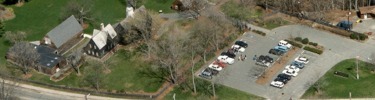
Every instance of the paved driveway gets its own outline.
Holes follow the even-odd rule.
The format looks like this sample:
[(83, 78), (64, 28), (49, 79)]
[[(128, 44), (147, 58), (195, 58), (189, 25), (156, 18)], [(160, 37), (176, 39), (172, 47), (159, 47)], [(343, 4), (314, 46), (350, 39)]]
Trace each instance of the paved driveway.
[[(345, 59), (354, 58), (359, 55), (361, 60), (367, 60), (367, 58), (371, 53), (371, 51), (375, 51), (375, 41), (371, 39), (363, 43), (358, 42), (336, 35), (323, 31), (317, 30), (307, 26), (297, 25), (289, 25), (287, 26), (283, 26), (272, 30), (268, 33), (266, 37), (263, 37), (253, 33), (247, 33), (242, 37), (249, 42), (249, 47), (245, 50), (248, 57), (246, 61), (242, 62), (238, 62), (224, 69), (224, 71), (219, 74), (217, 78), (214, 79), (215, 82), (240, 90), (253, 94), (274, 100), (286, 100), (290, 98), (300, 98), (308, 88), (309, 84), (313, 83), (328, 71), (332, 67), (337, 63)], [(251, 76), (251, 70), (256, 66), (251, 59), (254, 54), (267, 54), (268, 50), (274, 46), (279, 40), (291, 37), (297, 37), (295, 36), (306, 37), (311, 41), (316, 42), (326, 48), (323, 54), (319, 55), (313, 54), (309, 52), (304, 52), (304, 54), (309, 55), (315, 59), (310, 61), (309, 65), (300, 72), (298, 76), (292, 79), (284, 88), (280, 89), (275, 88), (268, 85), (260, 85), (255, 83), (256, 78)], [(300, 50), (299, 53), (300, 53), (304, 50)]]

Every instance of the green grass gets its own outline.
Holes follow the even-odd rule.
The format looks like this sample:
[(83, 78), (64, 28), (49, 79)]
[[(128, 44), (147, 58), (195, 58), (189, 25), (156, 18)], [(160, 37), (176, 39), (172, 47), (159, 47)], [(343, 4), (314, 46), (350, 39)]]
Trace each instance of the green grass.
[(284, 20), (281, 18), (273, 18), (275, 19), (271, 19), (264, 22), (262, 27), (269, 29), (270, 29), (270, 30), (275, 28), (281, 26), (289, 24), (289, 22), (285, 20)]
[[(374, 98), (375, 96), (375, 88), (373, 85), (375, 82), (375, 77), (374, 72), (371, 72), (371, 67), (375, 66), (366, 62), (360, 61), (359, 62), (359, 80), (356, 79), (356, 60), (354, 59), (349, 59), (341, 62), (337, 64), (326, 73), (319, 81), (323, 81), (326, 82), (326, 85), (323, 85), (323, 92), (321, 96), (316, 95), (314, 88), (310, 87), (303, 96), (302, 98), (313, 98), (317, 97), (322, 98), (349, 98), (349, 92), (351, 92), (353, 98)], [(343, 72), (349, 74), (349, 78), (345, 78), (340, 76), (334, 75), (334, 71), (338, 71)]]
[(261, 14), (263, 14), (261, 10), (258, 10), (244, 6), (235, 2), (236, 1), (230, 0), (232, 1), (227, 2), (221, 6), (222, 11), (227, 15), (233, 18), (235, 18), (241, 20), (247, 20), (257, 18), (261, 16), (263, 15)]
[(139, 6), (143, 5), (147, 8), (146, 9), (154, 10), (152, 11), (159, 12), (157, 11), (161, 10), (165, 13), (170, 13), (175, 11), (169, 8), (171, 7), (171, 6), (174, 1), (175, 0), (144, 0), (139, 2), (141, 3), (136, 5)]
[[(141, 61), (136, 57), (138, 55), (133, 55), (133, 53), (122, 50), (121, 50), (116, 53), (116, 54), (112, 56), (109, 60), (114, 62), (113, 63), (111, 67), (110, 65), (111, 73), (103, 75), (105, 76), (104, 81), (104, 89), (107, 90), (115, 90), (119, 91), (123, 90), (127, 92), (132, 92), (132, 91), (136, 92), (140, 91), (151, 92), (156, 92), (159, 88), (163, 82), (156, 79), (151, 78), (147, 77), (143, 77), (142, 75), (139, 75), (140, 69), (143, 67), (150, 67), (148, 63), (145, 63)], [(48, 76), (40, 74), (33, 72), (34, 73), (32, 77), (29, 79), (39, 81), (52, 84), (59, 85), (74, 87), (88, 87), (90, 86), (85, 86), (81, 84), (80, 84), (83, 80), (83, 76), (77, 76), (74, 71), (73, 73), (65, 78), (61, 81), (56, 82), (50, 81)], [(90, 73), (89, 72), (85, 72), (84, 68), (88, 66), (84, 66), (80, 69), (82, 74), (86, 73)]]
[[(216, 91), (216, 95), (219, 100), (262, 100), (265, 98), (263, 98), (240, 91), (232, 88), (217, 84), (214, 85), (217, 87)], [(193, 95), (193, 91), (191, 90), (187, 90), (180, 87), (175, 87), (173, 91), (166, 95), (164, 99), (169, 100), (173, 100), (173, 96), (175, 93), (175, 96), (176, 100), (210, 100), (208, 99), (212, 98), (212, 94), (207, 94), (203, 93), (202, 94), (203, 90), (199, 91), (199, 89), (197, 89), (197, 94)], [(196, 81), (200, 81), (205, 83), (201, 84), (205, 86), (199, 86), (199, 84), (197, 84), (197, 88), (202, 87), (211, 87), (209, 82), (208, 81), (197, 78)], [(208, 89), (203, 89), (206, 90)], [(208, 91), (210, 91), (209, 89)]]

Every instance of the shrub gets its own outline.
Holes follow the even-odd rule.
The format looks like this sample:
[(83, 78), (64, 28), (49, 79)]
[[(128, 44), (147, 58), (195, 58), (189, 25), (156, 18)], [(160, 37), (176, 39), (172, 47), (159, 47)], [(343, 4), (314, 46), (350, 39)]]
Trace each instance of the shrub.
[(301, 42), (301, 43), (305, 44), (309, 43), (309, 39), (308, 38), (304, 38)]
[(258, 30), (251, 30), (254, 32), (263, 36), (267, 35), (266, 34), (266, 33), (263, 32)]
[(317, 27), (317, 28), (329, 31), (335, 34), (336, 34), (348, 37), (352, 34), (351, 33), (345, 30), (343, 30), (339, 28), (335, 27), (331, 27), (322, 25), (319, 25), (315, 27)]
[(361, 40), (364, 40), (368, 38), (368, 36), (364, 34), (358, 33), (353, 33), (350, 35), (350, 39), (352, 39), (359, 40), (357, 39)]
[(309, 42), (309, 45), (316, 46), (319, 44), (313, 42)]
[(301, 37), (297, 37), (293, 40), (298, 41), (300, 41), (298, 42), (302, 41), (302, 38)]
[(286, 40), (284, 41), (286, 41), (292, 45), (296, 47), (302, 48), (303, 45), (294, 41)]
[(319, 55), (323, 53), (323, 51), (318, 49), (307, 46), (306, 45), (303, 49), (308, 51), (312, 51), (311, 52), (319, 54)]

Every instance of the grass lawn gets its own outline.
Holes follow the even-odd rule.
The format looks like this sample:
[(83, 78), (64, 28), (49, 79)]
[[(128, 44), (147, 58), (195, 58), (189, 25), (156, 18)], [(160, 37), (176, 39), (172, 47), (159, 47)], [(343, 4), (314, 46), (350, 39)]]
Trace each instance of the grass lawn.
[(175, 0), (145, 0), (138, 2), (141, 3), (136, 6), (139, 6), (143, 5), (147, 8), (146, 9), (154, 10), (152, 11), (159, 12), (157, 11), (161, 10), (165, 13), (170, 13), (175, 12), (171, 9), (170, 8), (171, 6), (174, 1)]
[[(211, 89), (209, 88), (211, 87), (210, 82), (209, 82), (205, 80), (197, 78), (196, 81), (197, 81), (197, 88), (202, 87), (209, 87), (200, 91), (198, 88), (197, 91), (198, 91), (196, 95), (193, 95), (193, 91), (187, 90), (185, 90), (180, 87), (175, 87), (173, 91), (172, 90), (169, 94), (168, 93), (164, 99), (169, 100), (173, 100), (173, 96), (175, 93), (175, 98), (178, 100), (210, 100), (210, 99), (212, 96), (212, 94), (210, 94), (202, 93), (203, 90)], [(221, 99), (222, 100), (261, 100), (265, 99), (254, 95), (253, 95), (228, 87), (217, 84), (214, 85), (219, 88), (216, 89), (216, 96), (217, 96), (219, 100)], [(198, 83), (200, 82), (204, 82), (205, 86), (198, 86), (199, 85)]]
[[(349, 59), (341, 62), (337, 64), (326, 73), (319, 81), (326, 82), (326, 85), (323, 85), (322, 92), (323, 95), (317, 95), (314, 88), (310, 87), (303, 96), (302, 98), (349, 98), (349, 92), (353, 93), (352, 94), (352, 98), (374, 98), (375, 96), (375, 88), (373, 85), (375, 82), (375, 73), (371, 71), (371, 67), (375, 66), (362, 61), (359, 61), (359, 80), (356, 79), (356, 60), (354, 59)], [(334, 71), (338, 71), (343, 72), (349, 74), (348, 78), (341, 77), (341, 76), (334, 75)]]
[(268, 20), (264, 22), (263, 21), (263, 26), (260, 26), (268, 29), (270, 29), (270, 30), (283, 25), (289, 24), (289, 22), (285, 20), (284, 20), (281, 18), (273, 18), (275, 19)]
[[(113, 61), (113, 63), (111, 67), (110, 65), (111, 73), (103, 75), (105, 76), (104, 81), (104, 88), (107, 90), (125, 91), (128, 92), (138, 92), (142, 91), (147, 92), (153, 92), (157, 91), (160, 86), (161, 86), (163, 82), (161, 82), (157, 79), (154, 79), (146, 77), (142, 77), (142, 75), (139, 75), (140, 69), (143, 67), (148, 67), (149, 64), (143, 62), (137, 58), (137, 56), (130, 52), (122, 50), (120, 50), (109, 59), (109, 61)], [(39, 74), (33, 74), (33, 75), (30, 79), (48, 83), (73, 87), (88, 87), (81, 84), (80, 84), (83, 80), (83, 76), (77, 77), (74, 71), (73, 73), (65, 78), (61, 81), (57, 82), (50, 81), (48, 76)], [(82, 66), (84, 67), (80, 69), (83, 74), (89, 72), (85, 72), (84, 68), (88, 66)]]

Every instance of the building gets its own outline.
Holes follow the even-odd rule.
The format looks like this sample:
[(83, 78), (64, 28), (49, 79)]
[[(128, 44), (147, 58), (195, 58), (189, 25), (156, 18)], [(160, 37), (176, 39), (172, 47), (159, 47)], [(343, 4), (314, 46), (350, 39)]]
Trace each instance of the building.
[(359, 17), (363, 19), (371, 18), (375, 17), (375, 6), (367, 6), (365, 7), (359, 7)]
[[(61, 67), (62, 69), (67, 63), (64, 57), (61, 56), (56, 54), (57, 50), (43, 45), (36, 45), (35, 48), (40, 55), (40, 57), (37, 64), (34, 68), (38, 71), (47, 74), (52, 75), (59, 71)], [(39, 69), (40, 68), (42, 69)]]
[(43, 45), (47, 45), (55, 49), (57, 49), (58, 54), (66, 52), (68, 50), (81, 40), (83, 37), (83, 33), (82, 35), (83, 29), (83, 28), (78, 22), (76, 18), (72, 15), (67, 19), (50, 31), (47, 34), (41, 41), (40, 43)]
[[(36, 64), (31, 64), (31, 66), (27, 66), (27, 67), (35, 69), (35, 70), (49, 75), (53, 75), (54, 74), (60, 70), (60, 68), (63, 68), (67, 63), (64, 57), (61, 56), (56, 54), (57, 52), (57, 50), (44, 45), (36, 45), (29, 43), (35, 47), (29, 49), (33, 49), (38, 53), (39, 57), (39, 58), (35, 60)], [(11, 61), (15, 63), (14, 60), (17, 59), (17, 55), (12, 55), (12, 53), (8, 52), (6, 56), (6, 59)], [(18, 55), (18, 57), (22, 57), (22, 55)], [(16, 65), (20, 65), (22, 64), (18, 64)]]
[(118, 35), (112, 26), (113, 25), (108, 24), (108, 25), (104, 27), (103, 23), (102, 25), (101, 24), (102, 28), (101, 30), (94, 29), (92, 38), (91, 39), (87, 45), (84, 49), (86, 54), (96, 57), (101, 58), (109, 52), (114, 48), (115, 48), (119, 41)]

